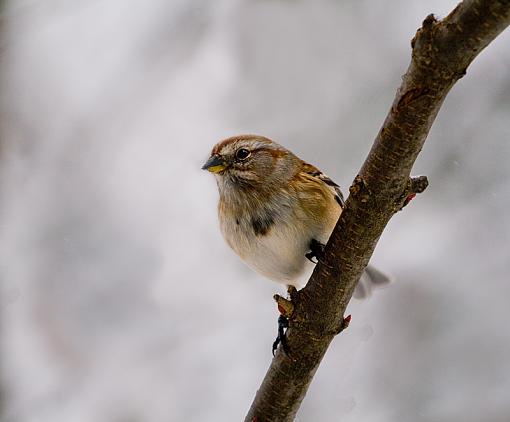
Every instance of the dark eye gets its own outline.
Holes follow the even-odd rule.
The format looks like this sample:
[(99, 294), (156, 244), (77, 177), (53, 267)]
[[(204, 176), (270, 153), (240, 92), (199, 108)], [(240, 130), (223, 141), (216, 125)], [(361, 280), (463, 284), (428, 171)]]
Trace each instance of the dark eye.
[(236, 159), (240, 160), (244, 160), (249, 157), (251, 153), (250, 152), (249, 150), (244, 148), (240, 148), (236, 153)]

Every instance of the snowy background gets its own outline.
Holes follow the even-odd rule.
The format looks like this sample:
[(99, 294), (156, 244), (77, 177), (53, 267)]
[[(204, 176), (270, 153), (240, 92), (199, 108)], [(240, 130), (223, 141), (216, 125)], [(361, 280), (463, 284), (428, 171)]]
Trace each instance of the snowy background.
[[(357, 173), (387, 112), (410, 58), (410, 40), (426, 15), (432, 12), (444, 17), (456, 4), (456, 0), (341, 1), (257, 0), (72, 0), (13, 0), (5, 5), (0, 24), (0, 218), (1, 421), (6, 422), (101, 422), (242, 421), (269, 363), (278, 314), (271, 295), (282, 289), (247, 269), (225, 245), (216, 223), (217, 192), (213, 177), (199, 169), (215, 142), (230, 135), (249, 132), (267, 135), (318, 166), (346, 189)], [(505, 32), (481, 54), (447, 98), (413, 173), (429, 175), (430, 188), (389, 223), (372, 261), (398, 279), (391, 287), (377, 292), (368, 300), (351, 304), (352, 326), (334, 341), (299, 412), (298, 421), (463, 421), (507, 421), (510, 413), (510, 273), (508, 208), (510, 204), (510, 31)]]

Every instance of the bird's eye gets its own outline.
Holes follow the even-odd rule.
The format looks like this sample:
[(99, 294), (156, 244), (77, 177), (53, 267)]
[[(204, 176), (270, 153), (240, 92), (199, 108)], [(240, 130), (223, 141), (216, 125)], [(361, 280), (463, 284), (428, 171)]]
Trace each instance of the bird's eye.
[(240, 148), (236, 153), (236, 159), (240, 160), (244, 160), (249, 157), (251, 153), (250, 152), (249, 150), (244, 148)]

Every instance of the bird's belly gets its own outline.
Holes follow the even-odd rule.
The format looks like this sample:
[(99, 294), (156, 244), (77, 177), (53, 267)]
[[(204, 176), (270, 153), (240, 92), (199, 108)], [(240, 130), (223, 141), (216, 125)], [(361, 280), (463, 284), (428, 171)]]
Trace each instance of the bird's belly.
[(314, 239), (325, 245), (336, 221), (331, 218), (331, 224), (327, 224), (329, 220), (321, 221), (317, 224), (312, 224), (302, 215), (286, 215), (274, 220), (272, 225), (265, 231), (255, 231), (252, 218), (241, 216), (237, 218), (220, 218), (220, 226), (223, 235), (229, 245), (249, 267), (271, 280), (299, 288), (304, 287), (313, 269), (313, 264), (305, 256), (310, 250), (310, 240)]
[[(294, 285), (301, 287), (307, 282), (301, 283), (300, 278), (306, 270), (312, 266), (305, 256), (309, 249), (311, 237), (308, 233), (298, 232), (287, 226), (280, 226), (278, 230), (275, 226), (266, 235), (252, 235), (248, 237), (247, 249), (248, 253), (240, 255), (247, 264), (255, 270), (265, 276), (277, 282)], [(310, 267), (306, 264), (309, 263)]]

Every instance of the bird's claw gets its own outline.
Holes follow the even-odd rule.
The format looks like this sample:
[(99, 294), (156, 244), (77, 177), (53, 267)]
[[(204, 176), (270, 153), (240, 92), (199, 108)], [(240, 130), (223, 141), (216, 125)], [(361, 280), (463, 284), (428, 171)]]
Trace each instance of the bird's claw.
[(290, 351), (287, 341), (286, 335), (286, 331), (289, 326), (289, 319), (283, 315), (280, 315), (278, 319), (278, 333), (277, 337), (273, 343), (272, 348), (272, 352), (273, 356), (274, 356), (279, 344), (281, 344), (282, 349), (285, 354), (288, 355)]
[[(313, 263), (316, 264), (320, 261), (323, 261), (325, 256), (325, 245), (319, 242), (315, 239), (312, 239), (310, 243), (310, 252), (306, 253), (305, 256), (308, 259)], [(314, 261), (313, 258), (317, 258), (317, 261)]]
[(313, 252), (309, 252), (305, 254), (305, 257), (310, 261), (315, 264), (317, 264), (317, 261), (314, 261), (315, 255), (314, 256)]

